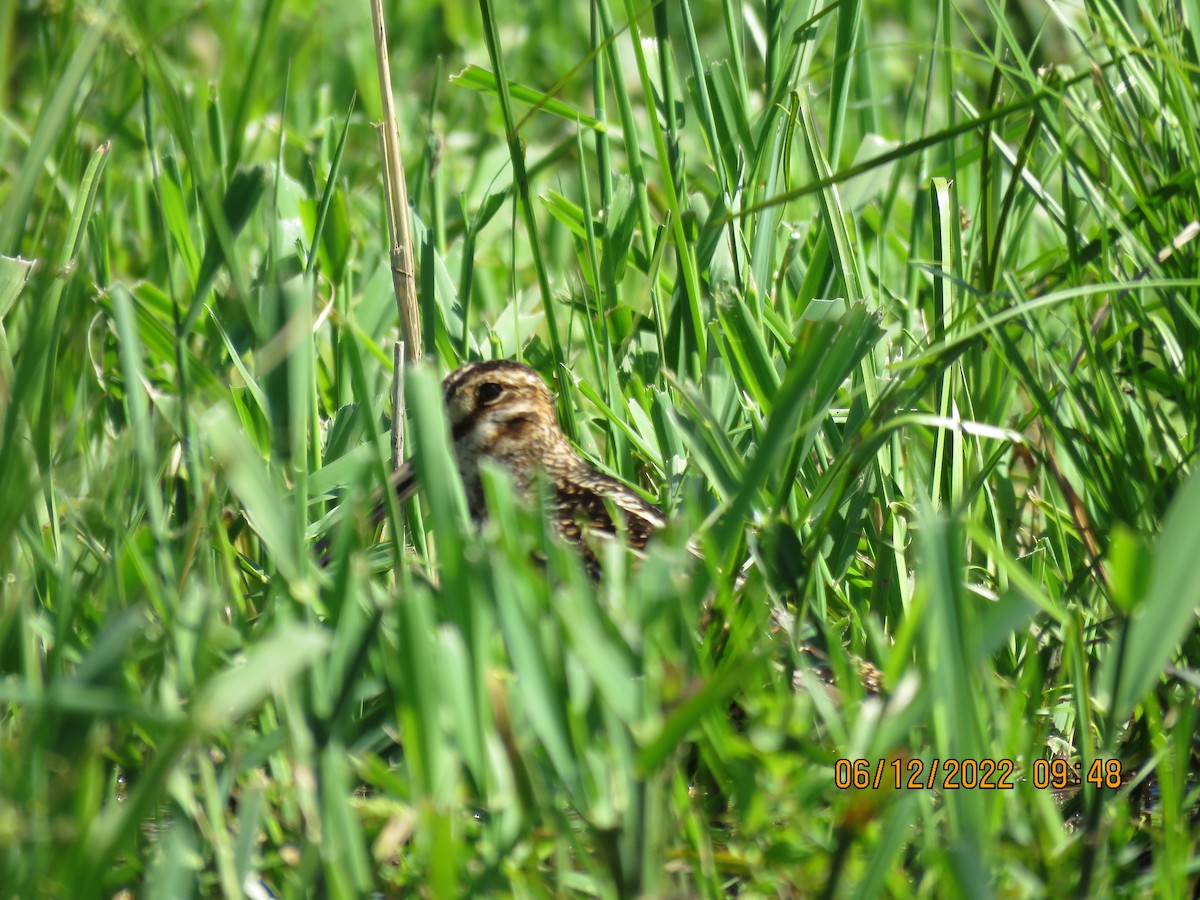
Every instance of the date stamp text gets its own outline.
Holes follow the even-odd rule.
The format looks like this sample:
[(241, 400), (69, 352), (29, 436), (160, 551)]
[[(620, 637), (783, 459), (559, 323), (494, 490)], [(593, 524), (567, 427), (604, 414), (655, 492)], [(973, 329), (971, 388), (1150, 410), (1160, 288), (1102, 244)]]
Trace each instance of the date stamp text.
[[(1007, 758), (919, 759), (897, 757), (877, 760), (840, 758), (834, 762), (834, 786), (843, 790), (889, 789), (900, 790), (1013, 790), (1021, 776), (1016, 761)], [(1028, 777), (1035, 788), (1060, 790), (1077, 786), (1085, 782), (1097, 788), (1118, 789), (1124, 783), (1121, 760), (1096, 758), (1086, 767), (1059, 757), (1051, 760), (1037, 759), (1032, 762)]]

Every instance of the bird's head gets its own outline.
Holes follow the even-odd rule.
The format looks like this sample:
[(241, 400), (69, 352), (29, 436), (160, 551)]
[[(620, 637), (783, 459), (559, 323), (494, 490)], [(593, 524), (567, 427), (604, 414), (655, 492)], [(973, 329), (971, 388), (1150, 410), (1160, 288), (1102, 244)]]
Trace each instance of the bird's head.
[(539, 375), (528, 366), (507, 360), (467, 363), (449, 374), (443, 382), (443, 395), (458, 464), (469, 492), (477, 487), (479, 461), (488, 459), (508, 470), (521, 490), (527, 487), (538, 465), (550, 465), (568, 446), (558, 424), (552, 395)]

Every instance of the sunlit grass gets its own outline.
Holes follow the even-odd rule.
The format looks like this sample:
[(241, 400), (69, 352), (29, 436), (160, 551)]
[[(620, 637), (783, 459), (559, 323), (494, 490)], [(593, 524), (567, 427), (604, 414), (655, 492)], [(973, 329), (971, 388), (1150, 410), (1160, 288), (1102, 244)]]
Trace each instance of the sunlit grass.
[[(1029, 4), (789, 4), (393, 5), (388, 20), (419, 271), (426, 364), (406, 377), (406, 439), (428, 491), (386, 517), (383, 542), (368, 525), (369, 494), (386, 483), (395, 313), (375, 120), (381, 115), (368, 11), (268, 2), (6, 7), (0, 16), (0, 511), (0, 882), (13, 896), (315, 894), (871, 895), (1188, 894), (1197, 880), (1196, 690), (1200, 482), (1193, 476), (1200, 396), (1195, 11), (1190, 4), (1099, 4), (1033, 20)], [(471, 526), (447, 448), (437, 380), (464, 359), (519, 357), (555, 389), (564, 431), (592, 462), (656, 497), (673, 523), (638, 562), (613, 546), (599, 586), (498, 472), (487, 478), (491, 520)], [(839, 758), (930, 768), (954, 759), (1012, 761), (1012, 790), (839, 789)], [(1120, 761), (1126, 785), (1055, 792), (1034, 783), (1035, 760)], [(864, 660), (882, 673), (878, 696), (858, 681)], [(312, 549), (327, 534), (328, 567)]]

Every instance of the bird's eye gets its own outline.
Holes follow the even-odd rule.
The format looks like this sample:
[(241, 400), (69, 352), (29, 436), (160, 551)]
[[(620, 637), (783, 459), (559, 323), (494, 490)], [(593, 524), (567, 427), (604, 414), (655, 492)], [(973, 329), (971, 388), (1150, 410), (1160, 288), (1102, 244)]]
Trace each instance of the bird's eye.
[(484, 404), (489, 404), (494, 402), (499, 399), (503, 391), (503, 387), (499, 384), (490, 382), (481, 385), (477, 391), (477, 398), (479, 403)]

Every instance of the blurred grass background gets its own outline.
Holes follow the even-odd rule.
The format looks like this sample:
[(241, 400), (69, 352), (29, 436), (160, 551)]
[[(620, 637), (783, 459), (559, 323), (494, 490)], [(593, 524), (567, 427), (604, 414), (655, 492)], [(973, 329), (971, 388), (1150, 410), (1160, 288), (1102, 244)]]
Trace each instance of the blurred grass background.
[[(1190, 895), (1197, 881), (1200, 481), (1194, 475), (1200, 396), (1200, 286), (1196, 264), (1200, 11), (1195, 0), (665, 3), (385, 3), (421, 286), (423, 348), (435, 364), (408, 377), (409, 441), (433, 490), (406, 511), (408, 548), (369, 533), (365, 498), (384, 481), (395, 321), (377, 131), (381, 110), (368, 5), (306, 2), (69, 2), (0, 5), (0, 885), (5, 896), (599, 895)], [(676, 522), (637, 567), (614, 551), (599, 588), (497, 478), (490, 525), (469, 527), (446, 452), (436, 380), (464, 359), (520, 357), (557, 390), (564, 430), (590, 460), (653, 495)], [(1012, 790), (887, 789), (894, 772), (947, 759), (1012, 760)], [(1037, 760), (1079, 769), (1118, 759), (1122, 786), (1036, 784)], [(880, 788), (839, 789), (839, 758), (888, 762)], [(800, 645), (824, 644), (837, 689), (821, 685)], [(858, 682), (856, 657), (882, 670), (882, 694)], [(318, 532), (334, 536), (328, 571), (309, 549)], [(744, 585), (727, 574), (752, 559)]]

